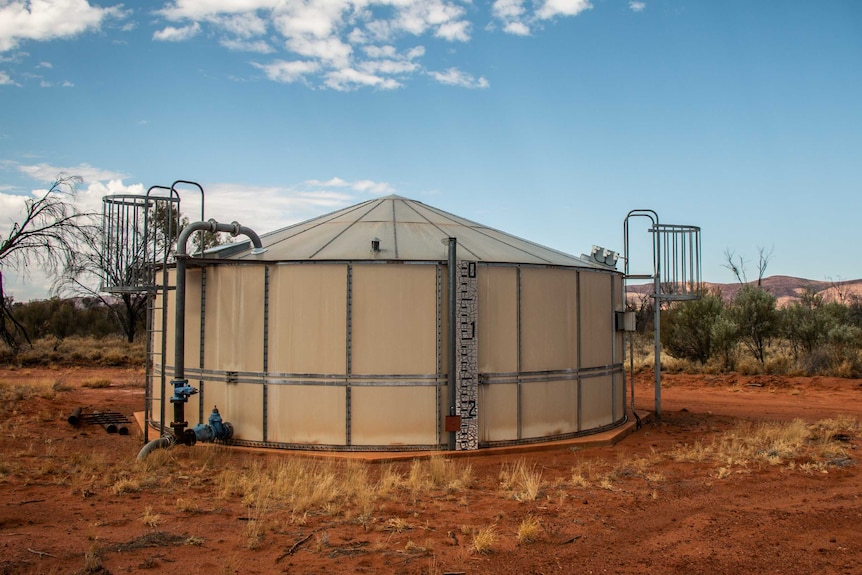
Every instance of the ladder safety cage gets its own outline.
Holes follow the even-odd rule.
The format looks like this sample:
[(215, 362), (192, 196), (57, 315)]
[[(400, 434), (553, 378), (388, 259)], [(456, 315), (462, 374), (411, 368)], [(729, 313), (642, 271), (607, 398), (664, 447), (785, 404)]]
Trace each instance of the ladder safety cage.
[[(658, 214), (654, 210), (638, 209), (629, 212), (624, 221), (624, 258), (625, 262), (624, 293), (627, 297), (627, 282), (632, 279), (651, 280), (653, 284), (650, 296), (653, 300), (654, 314), (654, 335), (655, 407), (656, 417), (661, 418), (661, 360), (660, 313), (663, 302), (696, 300), (701, 298), (703, 290), (701, 274), (701, 252), (700, 227), (688, 225), (666, 224), (660, 223)], [(630, 241), (629, 224), (631, 219), (637, 217), (647, 217), (652, 225), (648, 230), (652, 237), (653, 274), (630, 274)], [(632, 365), (631, 376), (631, 408), (634, 413), (634, 373)], [(630, 348), (633, 351), (633, 333), (629, 332)]]
[[(156, 269), (161, 264), (163, 268), (172, 257), (174, 241), (179, 232), (180, 199), (176, 192), (163, 186), (152, 186), (145, 195), (135, 194), (117, 194), (103, 197), (101, 266), (103, 273), (101, 291), (117, 294), (154, 291), (158, 289)], [(155, 195), (160, 191), (166, 191), (169, 195)]]
[(657, 239), (656, 244), (662, 247), (661, 251), (660, 280), (660, 296), (662, 300), (669, 301), (692, 300), (701, 298), (702, 288), (700, 254), (700, 228), (696, 226), (671, 224), (661, 224), (657, 223), (649, 230)]

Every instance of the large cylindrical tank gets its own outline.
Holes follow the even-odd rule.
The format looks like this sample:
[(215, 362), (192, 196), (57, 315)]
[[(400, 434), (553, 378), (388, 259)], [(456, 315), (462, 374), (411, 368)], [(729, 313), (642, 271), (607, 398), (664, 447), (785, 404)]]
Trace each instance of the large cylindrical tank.
[[(189, 262), (185, 325), (185, 375), (199, 391), (185, 407), (190, 426), (205, 421), (214, 405), (234, 428), (234, 444), (300, 449), (369, 450), (437, 450), (448, 446), (447, 415), (458, 415), (458, 450), (567, 438), (611, 428), (626, 420), (622, 334), (615, 329), (615, 313), (623, 310), (622, 275), (612, 267), (557, 252), (404, 198), (390, 195), (262, 236), (265, 254), (253, 255), (245, 244), (232, 245)], [(171, 391), (164, 392), (174, 364), (174, 290), (157, 297), (153, 319), (154, 349), (166, 350), (155, 358), (156, 384), (153, 391), (152, 419), (169, 424)], [(450, 310), (447, 238), (457, 238), (457, 307)], [(456, 405), (449, 405), (448, 375), (451, 349), (457, 354)], [(457, 322), (456, 339), (449, 340), (449, 321)]]

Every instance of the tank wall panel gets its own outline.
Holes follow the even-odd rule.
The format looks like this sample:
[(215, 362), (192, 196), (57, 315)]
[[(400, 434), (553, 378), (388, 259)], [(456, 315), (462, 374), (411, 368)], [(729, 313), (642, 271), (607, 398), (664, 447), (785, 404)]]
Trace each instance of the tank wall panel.
[[(581, 380), (582, 422), (582, 429), (592, 429), (613, 423), (613, 404), (614, 398), (611, 390), (612, 382), (612, 375), (603, 377), (587, 378)], [(618, 417), (623, 416), (619, 412)]]
[(611, 293), (611, 278), (609, 274), (589, 272), (581, 272), (580, 276), (581, 298), (581, 368), (597, 367), (611, 365), (613, 361), (613, 343), (616, 336), (614, 332)]
[[(202, 270), (197, 268), (187, 270), (186, 279), (186, 304), (185, 327), (185, 368), (202, 368), (200, 351), (201, 337), (201, 292)], [(206, 407), (206, 400), (205, 395), (192, 396), (186, 406), (185, 415), (190, 427), (199, 423), (200, 407), (203, 406), (203, 417), (205, 423), (213, 406)], [(186, 377), (194, 388), (199, 388), (199, 380), (195, 380), (186, 373)]]
[(269, 372), (321, 374), (346, 374), (347, 306), (347, 265), (318, 265), (272, 266), (270, 276), (270, 300), (269, 321), (270, 339)]
[(268, 387), (268, 439), (273, 442), (341, 445), (346, 444), (346, 390), (343, 386), (274, 385)]
[(518, 438), (518, 431), (517, 400), (518, 388), (517, 384), (479, 385), (479, 419), (480, 431), (479, 442), (514, 440)]
[(365, 387), (354, 386), (351, 390), (351, 444), (357, 445), (437, 445), (437, 425), (436, 388), (432, 386), (415, 387), (405, 386)]
[(352, 374), (432, 374), (437, 372), (436, 267), (429, 265), (354, 265), (352, 281)]
[(478, 269), (479, 311), (478, 327), (479, 345), (479, 371), (485, 373), (510, 373), (518, 371), (518, 271), (517, 267), (485, 266), (479, 265)]
[(621, 418), (625, 412), (625, 406), (624, 387), (626, 383), (625, 380), (625, 372), (614, 375), (615, 386), (614, 395), (615, 414), (617, 419)]
[(577, 331), (578, 312), (577, 307), (578, 273), (573, 270), (563, 269), (532, 268), (522, 268), (521, 317), (521, 371), (531, 371), (577, 369)]
[(572, 379), (567, 381), (531, 382), (522, 384), (522, 438), (533, 438), (570, 433), (578, 431), (577, 420), (577, 381)]
[(234, 427), (234, 438), (243, 440), (256, 441), (263, 441), (262, 409), (263, 401), (263, 386), (259, 384), (241, 383), (227, 383), (223, 381), (206, 380), (205, 385), (206, 392), (205, 397), (204, 418), (207, 419), (213, 407), (217, 407), (224, 421), (231, 423)]
[[(167, 295), (167, 307), (166, 324), (162, 326), (164, 339), (166, 343), (165, 364), (173, 366), (175, 364), (174, 360), (175, 350), (175, 333), (176, 291), (170, 291)], [(170, 286), (175, 286), (176, 275), (175, 270), (170, 270), (168, 276), (168, 281)], [(156, 310), (157, 315), (161, 320), (162, 310)]]
[(205, 361), (208, 369), (262, 372), (263, 368), (264, 283), (265, 271), (264, 266), (213, 266), (208, 269), (207, 280), (207, 300)]
[[(614, 292), (613, 296), (614, 306), (614, 311), (625, 311), (623, 292), (623, 281), (621, 277), (613, 276), (613, 282)], [(626, 340), (624, 331), (615, 331), (614, 337), (616, 338), (616, 351), (614, 361), (616, 363), (620, 363), (624, 361), (626, 352), (625, 344)]]

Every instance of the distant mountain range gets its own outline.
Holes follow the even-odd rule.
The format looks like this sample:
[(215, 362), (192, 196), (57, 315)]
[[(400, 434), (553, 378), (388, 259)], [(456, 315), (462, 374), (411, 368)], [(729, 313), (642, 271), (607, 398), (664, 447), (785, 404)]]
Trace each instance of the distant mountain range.
[[(834, 281), (820, 281), (786, 276), (779, 275), (763, 278), (761, 284), (762, 288), (775, 296), (779, 307), (783, 307), (799, 300), (806, 290), (810, 289), (823, 296), (824, 301), (831, 301), (836, 300), (848, 303), (854, 298), (862, 298), (862, 279)], [(733, 283), (714, 283), (704, 282), (703, 288), (720, 292), (725, 302), (731, 301), (739, 289), (744, 285), (757, 285), (756, 280), (747, 284)], [(627, 285), (628, 298), (636, 297), (652, 292), (652, 284)]]

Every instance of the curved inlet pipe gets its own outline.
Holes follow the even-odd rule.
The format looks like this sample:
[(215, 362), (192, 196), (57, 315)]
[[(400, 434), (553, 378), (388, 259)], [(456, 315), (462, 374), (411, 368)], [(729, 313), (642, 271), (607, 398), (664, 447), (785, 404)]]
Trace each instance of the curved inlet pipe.
[(251, 253), (257, 255), (265, 252), (258, 234), (249, 228), (234, 222), (227, 224), (219, 223), (212, 219), (206, 222), (202, 221), (191, 223), (184, 228), (177, 239), (176, 262), (177, 262), (176, 297), (175, 352), (174, 356), (175, 366), (173, 382), (175, 393), (171, 400), (174, 406), (174, 420), (171, 424), (175, 438), (179, 441), (185, 441), (184, 434), (187, 424), (184, 420), (184, 405), (190, 395), (197, 392), (187, 384), (184, 373), (186, 274), (188, 254), (187, 245), (189, 239), (196, 231), (229, 232), (232, 236), (245, 235), (250, 239), (254, 247)]
[(168, 434), (164, 436), (151, 441), (144, 445), (137, 457), (137, 461), (143, 461), (151, 452), (161, 448), (170, 448), (174, 443), (174, 438)]

